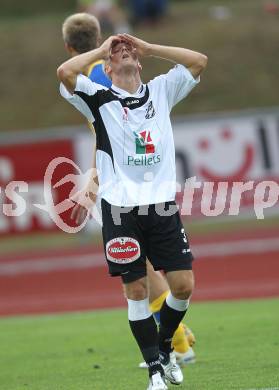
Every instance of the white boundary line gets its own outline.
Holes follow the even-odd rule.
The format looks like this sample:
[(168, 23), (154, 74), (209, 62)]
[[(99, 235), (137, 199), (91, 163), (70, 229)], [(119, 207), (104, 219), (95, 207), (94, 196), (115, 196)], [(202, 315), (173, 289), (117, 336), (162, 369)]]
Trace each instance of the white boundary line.
[(257, 388), (243, 389), (241, 390), (279, 390), (279, 387), (271, 387), (267, 388)]
[(17, 275), (33, 273), (44, 273), (56, 271), (76, 269), (92, 268), (101, 266), (105, 264), (105, 259), (103, 253), (98, 253), (92, 255), (88, 254), (84, 255), (79, 255), (66, 257), (64, 256), (59, 257), (41, 258), (29, 260), (20, 260), (9, 262), (4, 263), (0, 263), (0, 276), (9, 275)]
[(199, 245), (192, 246), (192, 251), (194, 255), (198, 258), (211, 257), (219, 257), (231, 255), (249, 254), (253, 254), (262, 253), (273, 251), (279, 251), (279, 237), (267, 238), (262, 239), (260, 237), (256, 239), (250, 239), (224, 242), (203, 244)]
[[(9, 261), (0, 263), (0, 276), (13, 276), (34, 273), (43, 273), (66, 270), (77, 269), (82, 269), (99, 267), (106, 264), (103, 252), (98, 253), (86, 254), (79, 254), (67, 256), (45, 257), (37, 258), (30, 260), (25, 260)], [(217, 258), (224, 257), (231, 255), (256, 254), (277, 251), (279, 251), (279, 238), (272, 238), (260, 239), (252, 239), (214, 243), (192, 245), (192, 252), (197, 259), (205, 259), (209, 257)]]

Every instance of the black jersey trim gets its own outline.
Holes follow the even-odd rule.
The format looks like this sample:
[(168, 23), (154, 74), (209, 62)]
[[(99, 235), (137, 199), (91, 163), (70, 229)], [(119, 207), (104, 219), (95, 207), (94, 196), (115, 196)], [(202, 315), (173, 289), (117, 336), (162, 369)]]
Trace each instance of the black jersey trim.
[(120, 93), (116, 91), (111, 88), (110, 87), (110, 91), (114, 93), (115, 94), (120, 95)]
[(132, 97), (121, 98), (117, 96), (110, 90), (105, 89), (97, 90), (94, 95), (89, 95), (81, 91), (75, 91), (74, 94), (78, 95), (87, 105), (92, 113), (94, 120), (93, 124), (95, 129), (96, 135), (96, 148), (107, 153), (111, 158), (113, 166), (114, 168), (114, 159), (110, 140), (106, 128), (99, 110), (101, 106), (107, 103), (114, 101), (118, 101), (123, 107), (127, 107), (132, 110), (138, 108), (142, 106), (148, 101), (149, 97), (149, 89), (146, 84), (146, 88), (144, 96), (140, 98)]
[[(119, 93), (111, 88), (107, 91), (103, 91), (106, 92), (112, 92), (109, 94), (105, 94), (104, 93), (103, 98), (104, 104), (114, 100), (118, 100), (121, 104), (123, 107), (127, 107), (132, 110), (140, 107), (146, 103), (148, 101), (149, 97), (149, 89), (147, 85), (146, 84), (146, 88), (145, 93), (143, 97), (134, 97), (130, 96), (125, 98), (120, 98), (119, 96), (115, 96), (115, 94), (119, 95)], [(143, 86), (142, 84), (140, 94), (143, 90)], [(108, 99), (105, 102), (104, 100)]]
[(140, 107), (145, 104), (148, 100), (150, 95), (148, 85), (146, 85), (145, 93), (143, 97), (131, 97), (121, 98), (114, 93), (118, 93), (111, 89), (107, 90), (102, 89), (97, 91), (94, 95), (87, 95), (86, 93), (79, 91), (75, 91), (74, 93), (81, 97), (85, 101), (89, 107), (93, 115), (101, 106), (112, 101), (119, 101), (123, 107), (127, 107), (132, 110)]
[[(93, 125), (95, 129), (96, 137), (96, 149), (102, 151), (106, 153), (110, 156), (114, 170), (115, 170), (114, 163), (114, 159), (110, 140), (104, 123), (101, 115), (99, 111), (99, 107), (101, 106), (100, 102), (102, 95), (97, 93), (93, 95), (87, 95), (85, 92), (78, 91), (73, 92), (80, 97), (87, 104), (93, 115), (94, 119)], [(105, 92), (106, 94), (107, 90), (100, 90), (100, 92)], [(117, 100), (116, 98), (111, 100)]]
[(136, 109), (144, 105), (148, 100), (150, 95), (148, 86), (146, 84), (146, 88), (144, 96), (139, 98), (137, 97), (128, 97), (121, 99), (119, 99), (123, 107), (127, 107), (131, 110)]

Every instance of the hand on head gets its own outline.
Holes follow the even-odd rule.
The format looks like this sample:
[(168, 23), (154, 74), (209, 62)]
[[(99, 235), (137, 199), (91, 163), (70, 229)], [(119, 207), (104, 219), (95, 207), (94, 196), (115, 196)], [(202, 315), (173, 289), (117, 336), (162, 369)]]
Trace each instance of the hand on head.
[(148, 56), (150, 52), (150, 44), (142, 40), (128, 34), (119, 34), (117, 35), (111, 36), (106, 40), (103, 43), (100, 48), (102, 49), (104, 53), (103, 58), (107, 60), (107, 59), (111, 58), (115, 55), (120, 52), (124, 45), (126, 50), (140, 57)]
[(137, 56), (141, 57), (148, 56), (150, 53), (150, 49), (151, 45), (148, 43), (140, 39), (128, 34), (124, 33), (125, 34), (118, 34), (117, 37), (118, 37), (123, 41), (130, 45), (133, 49)]
[(120, 40), (115, 40), (113, 41), (111, 46), (110, 55), (111, 57), (119, 53), (121, 53), (124, 49), (130, 53), (131, 53), (135, 52), (135, 48), (133, 47), (129, 41), (123, 38), (120, 38)]
[(110, 58), (111, 54), (111, 48), (113, 44), (113, 43), (122, 41), (121, 40), (121, 38), (119, 36), (116, 35), (112, 36), (111, 36), (104, 41), (100, 47), (100, 51), (101, 49), (103, 53), (103, 59), (107, 60)]

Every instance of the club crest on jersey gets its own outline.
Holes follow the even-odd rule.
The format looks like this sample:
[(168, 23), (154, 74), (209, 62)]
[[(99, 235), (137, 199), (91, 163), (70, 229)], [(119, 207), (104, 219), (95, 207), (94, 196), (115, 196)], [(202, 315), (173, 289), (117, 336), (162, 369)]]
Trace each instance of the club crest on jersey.
[(146, 114), (145, 117), (146, 119), (150, 119), (155, 116), (155, 109), (154, 109), (152, 101), (151, 100), (146, 110)]
[(136, 260), (140, 257), (140, 246), (138, 241), (130, 237), (118, 237), (107, 242), (106, 247), (106, 255), (108, 260), (120, 264), (127, 264), (132, 262)]

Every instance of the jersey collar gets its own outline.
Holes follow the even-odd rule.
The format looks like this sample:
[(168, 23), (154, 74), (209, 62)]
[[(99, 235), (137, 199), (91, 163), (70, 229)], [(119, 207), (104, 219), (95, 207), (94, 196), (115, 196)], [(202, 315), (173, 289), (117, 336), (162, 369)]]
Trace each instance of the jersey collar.
[(141, 84), (136, 92), (137, 93), (131, 94), (129, 92), (118, 87), (113, 84), (112, 84), (111, 88), (110, 88), (113, 93), (118, 94), (125, 97), (129, 96), (133, 96), (137, 97), (142, 94), (142, 93), (144, 90), (144, 86), (141, 82)]

